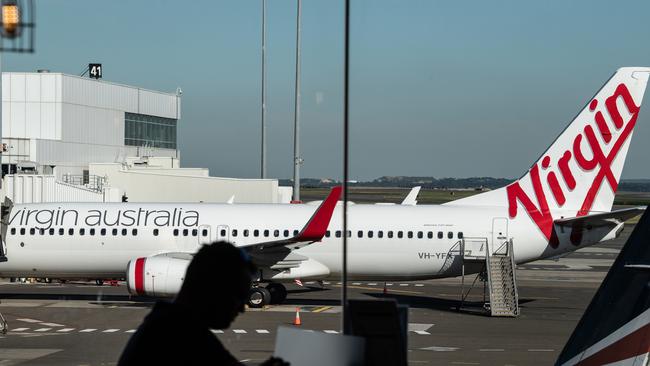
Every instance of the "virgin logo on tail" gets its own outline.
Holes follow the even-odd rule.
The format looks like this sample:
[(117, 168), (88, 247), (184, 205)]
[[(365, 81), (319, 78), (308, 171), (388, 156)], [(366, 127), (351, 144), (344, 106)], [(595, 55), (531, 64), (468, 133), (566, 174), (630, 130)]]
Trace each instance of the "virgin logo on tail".
[[(540, 168), (537, 162), (530, 170), (529, 173), (533, 188), (536, 204), (521, 187), (518, 181), (506, 187), (509, 213), (511, 218), (516, 218), (518, 211), (518, 201), (525, 208), (528, 214), (548, 240), (552, 247), (557, 247), (558, 243), (553, 231), (553, 219), (544, 190), (544, 184), (548, 187), (559, 207), (563, 207), (566, 202), (566, 194), (559, 182), (557, 173), (549, 168), (552, 159), (557, 161), (558, 172), (570, 194), (580, 182), (576, 180), (569, 164), (572, 158), (582, 170), (589, 172), (596, 170), (596, 174), (577, 213), (577, 217), (585, 215), (590, 211), (604, 180), (615, 194), (618, 183), (611, 169), (612, 164), (621, 148), (631, 135), (637, 119), (639, 109), (625, 84), (621, 83), (617, 87), (612, 95), (605, 99), (605, 106), (617, 131), (622, 130), (618, 138), (612, 143), (612, 134), (601, 110), (597, 111), (594, 118), (595, 126), (604, 141), (604, 145), (612, 145), (607, 155), (598, 140), (593, 124), (588, 124), (577, 135), (573, 140), (572, 148), (567, 150), (559, 157), (546, 156), (542, 159), (541, 170), (546, 173), (544, 182), (540, 177)], [(625, 123), (617, 105), (617, 101), (620, 96), (631, 115), (629, 120)], [(583, 139), (590, 148), (593, 158), (587, 159), (583, 153)], [(594, 112), (600, 102), (595, 98), (589, 105), (589, 110)]]

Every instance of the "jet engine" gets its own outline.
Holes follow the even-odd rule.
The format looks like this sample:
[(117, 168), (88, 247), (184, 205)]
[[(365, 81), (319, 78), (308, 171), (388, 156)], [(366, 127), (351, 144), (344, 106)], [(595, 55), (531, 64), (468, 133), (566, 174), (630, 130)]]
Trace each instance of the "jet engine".
[(173, 256), (163, 255), (156, 255), (158, 256), (143, 257), (132, 260), (128, 263), (127, 270), (127, 285), (129, 292), (133, 295), (143, 295), (157, 297), (171, 297), (176, 295), (179, 291), (183, 282), (187, 268), (191, 258), (181, 258)]

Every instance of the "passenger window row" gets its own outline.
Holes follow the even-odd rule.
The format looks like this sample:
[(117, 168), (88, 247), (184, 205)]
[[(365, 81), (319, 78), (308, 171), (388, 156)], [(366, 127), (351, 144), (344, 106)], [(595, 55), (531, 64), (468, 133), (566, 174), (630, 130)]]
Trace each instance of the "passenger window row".
[[(394, 231), (390, 230), (385, 232), (381, 230), (377, 231), (364, 231), (361, 230), (357, 231), (357, 238), (362, 238), (365, 236), (368, 238), (394, 238), (396, 234), (396, 238), (402, 238), (406, 235), (407, 238), (412, 238), (416, 237), (422, 240), (426, 235), (426, 238), (430, 239), (434, 238), (434, 232), (430, 231), (426, 232), (420, 231)], [(237, 229), (232, 229), (231, 234), (232, 237), (236, 237), (241, 234), (244, 237), (280, 237), (288, 238), (292, 234), (290, 230), (266, 230), (252, 229), (254, 230), (245, 229), (240, 231)], [(446, 233), (447, 239), (454, 239), (454, 232), (450, 231)], [(442, 239), (445, 235), (443, 231), (437, 231), (437, 239)], [(340, 238), (342, 235), (342, 231), (338, 230), (334, 232), (335, 238)], [(461, 239), (463, 238), (463, 232), (456, 232), (456, 238)], [(220, 235), (225, 238), (227, 232), (225, 229), (222, 229)], [(331, 237), (332, 232), (328, 230), (324, 236), (328, 238)], [(299, 234), (299, 230), (293, 230), (293, 236), (297, 236)], [(348, 229), (348, 237), (352, 237), (352, 231)]]
[[(116, 236), (120, 235), (125, 236), (129, 235), (134, 236), (138, 236), (138, 229), (136, 228), (131, 229), (121, 228), (122, 229), (114, 228), (110, 229), (102, 228), (98, 229), (94, 228), (80, 228), (76, 229), (72, 228), (67, 229), (61, 228), (56, 229), (54, 228), (45, 229), (29, 228), (29, 231), (25, 228), (21, 228), (18, 230), (15, 228), (11, 228), (10, 233), (15, 236), (18, 231), (22, 235), (44, 235), (68, 235), (75, 235), (75, 231), (80, 236), (88, 235), (91, 236), (105, 236), (109, 235)], [(199, 235), (199, 229), (173, 229), (173, 236), (193, 236), (195, 237)], [(156, 228), (152, 230), (153, 236), (159, 236), (160, 229)], [(200, 234), (204, 237), (208, 236), (208, 229), (202, 229)]]

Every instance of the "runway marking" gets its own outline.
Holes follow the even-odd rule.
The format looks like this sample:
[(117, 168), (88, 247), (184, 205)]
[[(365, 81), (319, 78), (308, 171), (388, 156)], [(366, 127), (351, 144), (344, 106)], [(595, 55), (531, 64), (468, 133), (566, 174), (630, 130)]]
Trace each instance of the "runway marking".
[(554, 352), (554, 349), (528, 349), (529, 352)]
[(88, 329), (84, 329), (79, 331), (81, 333), (88, 333), (96, 331), (98, 329), (89, 328)]
[(407, 283), (400, 283), (399, 286), (409, 286), (409, 284)]
[(119, 331), (121, 329), (106, 329), (108, 330), (104, 330), (103, 333), (111, 333)]
[(237, 334), (243, 334), (247, 333), (247, 331), (242, 329), (234, 329), (233, 332)]
[(75, 329), (76, 328), (65, 328), (57, 330), (57, 332), (69, 332)]
[(135, 333), (136, 331), (136, 329), (132, 329), (125, 331), (125, 333)]
[(222, 330), (212, 330), (213, 333), (218, 334), (222, 334), (225, 332)]
[(415, 284), (415, 287), (422, 287), (425, 285), (423, 284)]
[(25, 322), (32, 323), (40, 323), (43, 321), (39, 320), (32, 319), (26, 318), (20, 318), (15, 320)]
[(315, 309), (310, 312), (315, 313), (319, 313), (328, 310), (332, 308), (332, 306), (324, 306)]
[(324, 286), (325, 285), (327, 285), (331, 284), (331, 282), (325, 281), (323, 281)]
[(264, 329), (258, 329), (255, 331), (259, 334), (269, 334), (270, 332), (268, 330)]
[(378, 284), (376, 283), (368, 283), (369, 286), (375, 286)]
[(21, 332), (29, 329), (31, 328), (16, 328), (11, 330), (13, 332)]
[(362, 284), (359, 282), (355, 282), (351, 284), (356, 285), (358, 286)]
[(42, 322), (38, 324), (51, 327), (63, 327), (65, 326), (60, 324), (54, 323), (48, 323)]
[(325, 333), (332, 334), (337, 334), (340, 332), (336, 330), (324, 330)]
[(434, 346), (433, 346), (430, 347), (420, 348), (420, 350), (425, 350), (437, 352), (449, 352), (459, 350), (459, 348), (455, 347)]
[(480, 352), (502, 352), (506, 350), (503, 349), (479, 349)]
[(428, 332), (423, 330), (415, 330), (412, 332), (414, 332), (419, 335), (429, 335), (432, 334)]
[(38, 328), (40, 329), (36, 329), (35, 332), (45, 332), (50, 330), (53, 328)]

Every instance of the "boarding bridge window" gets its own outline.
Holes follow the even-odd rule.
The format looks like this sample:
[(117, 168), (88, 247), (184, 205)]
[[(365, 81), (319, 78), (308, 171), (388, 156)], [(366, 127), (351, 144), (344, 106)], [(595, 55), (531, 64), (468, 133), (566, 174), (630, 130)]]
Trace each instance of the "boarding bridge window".
[(358, 238), (363, 238), (363, 231), (359, 230), (358, 233)]
[(125, 115), (124, 144), (128, 146), (144, 146), (158, 148), (173, 149), (177, 149), (177, 120), (174, 119), (127, 112)]
[(457, 235), (459, 239), (463, 239), (463, 236), (464, 238), (463, 232), (458, 232)]
[(158, 236), (159, 234), (159, 229), (155, 228), (157, 229), (153, 229), (153, 236)]
[(233, 229), (231, 234), (233, 237), (237, 237), (238, 233), (238, 230), (237, 229)]
[(387, 237), (389, 238), (393, 238), (394, 235), (392, 230), (387, 232)]
[(280, 233), (279, 230), (274, 230), (274, 234), (273, 232), (274, 237), (279, 237)]
[(335, 233), (336, 238), (340, 238), (341, 236), (341, 231), (339, 230), (338, 229)]
[(253, 236), (255, 237), (259, 237), (259, 230), (257, 229), (256, 228), (253, 232)]
[(423, 233), (422, 231), (418, 231), (417, 233), (417, 237), (420, 239), (424, 238), (423, 237)]
[(373, 238), (373, 231), (369, 231), (368, 234), (368, 238)]
[(449, 239), (453, 239), (453, 232), (448, 232), (447, 236)]
[(35, 228), (30, 228), (30, 232), (29, 230), (30, 235), (34, 235), (35, 233)]
[(137, 236), (138, 234), (138, 230), (136, 229), (132, 229), (132, 234), (133, 236)]
[(103, 236), (107, 235), (106, 234), (106, 229), (104, 228), (103, 227), (100, 231), (100, 235)]
[[(243, 236), (246, 237), (250, 236), (249, 235), (249, 230), (247, 229), (246, 228), (243, 232)], [(206, 229), (205, 231), (207, 231)]]
[(21, 228), (20, 231), (20, 235), (25, 235), (25, 228)]
[(398, 231), (397, 233), (397, 237), (399, 238), (403, 238), (403, 233), (402, 231)]
[(62, 228), (60, 228), (59, 231), (59, 235), (64, 235), (65, 230)]
[(377, 237), (379, 238), (383, 238), (383, 230), (382, 232), (381, 230), (377, 232)]
[(440, 230), (437, 234), (438, 239), (442, 239), (443, 237), (443, 232), (441, 231)]
[(11, 228), (10, 233), (12, 234), (10, 235), (15, 235), (16, 233), (16, 228)]
[(79, 235), (81, 236), (85, 235), (85, 230), (86, 229), (82, 228), (80, 229), (79, 230)]
[(290, 231), (288, 230), (284, 230), (283, 234), (285, 238), (288, 237), (289, 237)]
[(429, 231), (427, 233), (427, 238), (432, 239), (433, 237), (433, 232)]
[(95, 234), (95, 228), (91, 228), (90, 230), (89, 228), (89, 234), (92, 236), (96, 235)]
[(409, 238), (413, 238), (413, 233), (412, 231), (408, 231), (407, 233), (407, 237)]

